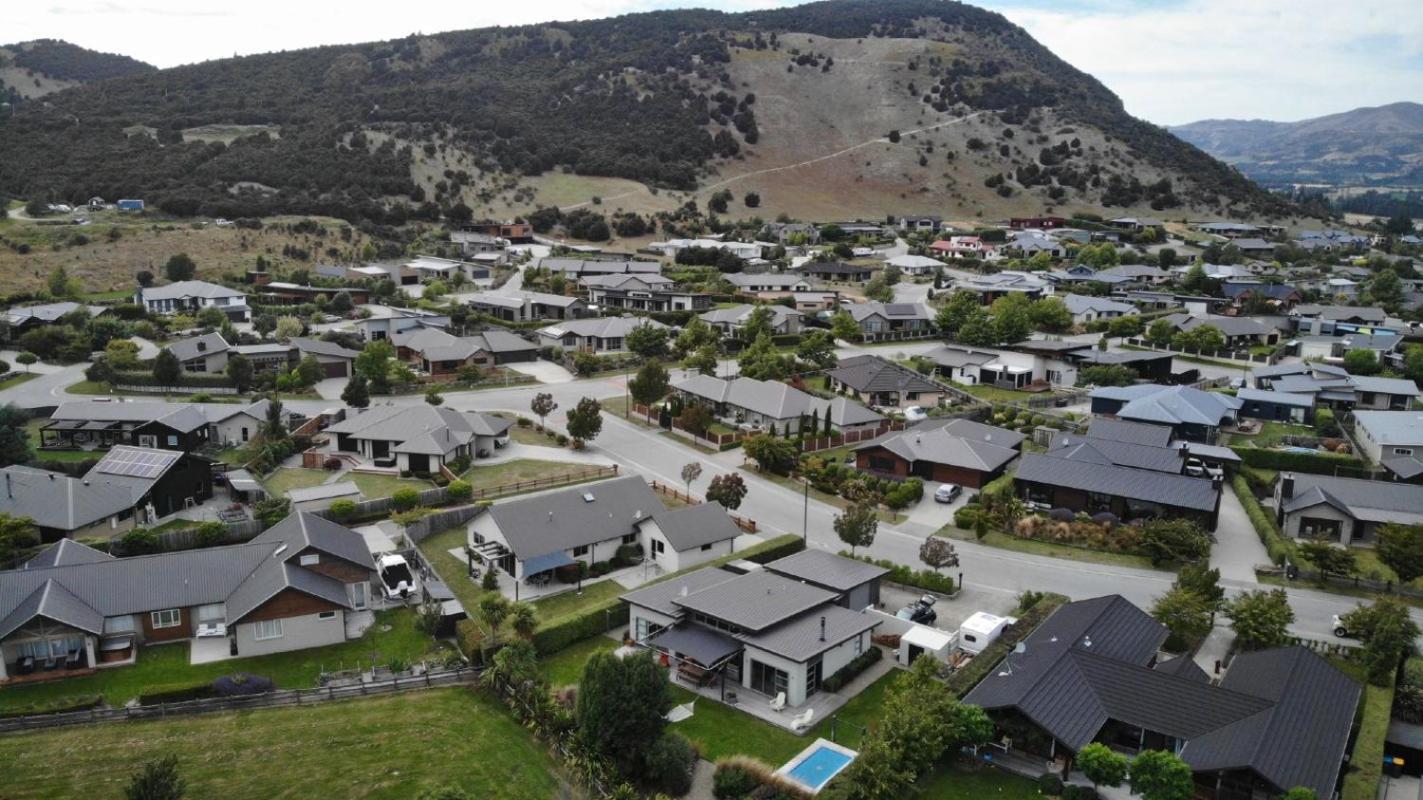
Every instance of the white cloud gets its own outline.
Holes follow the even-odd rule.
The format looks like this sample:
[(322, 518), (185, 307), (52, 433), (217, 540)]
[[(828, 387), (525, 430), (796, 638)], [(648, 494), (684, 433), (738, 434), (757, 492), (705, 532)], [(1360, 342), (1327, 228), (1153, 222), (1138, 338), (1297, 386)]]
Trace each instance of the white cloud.
[(1419, 86), (1423, 86), (1423, 15), (1416, 0), (1374, 0), (1345, 4), (1330, 0), (1187, 0), (1168, 6), (1144, 6), (1122, 3), (1073, 10), (1003, 7), (1002, 12), (1070, 64), (1093, 75), (1122, 97), (1129, 112), (1161, 124), (1177, 124), (1210, 117), (1299, 119), (1371, 105), (1419, 99)]
[[(1129, 112), (1165, 125), (1209, 117), (1251, 117), (1294, 119), (1418, 97), (1423, 81), (1423, 15), (1416, 0), (1181, 0), (1162, 3), (1133, 0), (1076, 0), (1070, 4), (1046, 0), (986, 0), (1072, 65), (1095, 76), (1123, 98)], [(451, 0), (349, 0), (340, 4), (282, 0), (140, 0), (136, 6), (113, 0), (56, 0), (46, 3), (13, 3), (5, 12), (3, 39), (62, 38), (92, 49), (123, 53), (164, 67), (235, 55), (396, 38), (404, 35), (556, 20), (596, 18), (672, 6), (709, 5), (728, 11), (788, 5), (794, 0), (528, 0), (516, 3), (458, 2)]]

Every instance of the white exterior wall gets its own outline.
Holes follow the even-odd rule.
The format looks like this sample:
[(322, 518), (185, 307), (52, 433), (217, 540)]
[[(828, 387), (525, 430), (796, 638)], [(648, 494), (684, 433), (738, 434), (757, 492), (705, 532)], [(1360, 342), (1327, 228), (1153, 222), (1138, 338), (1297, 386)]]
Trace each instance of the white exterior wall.
[(1377, 464), (1381, 460), (1382, 450), (1381, 444), (1372, 437), (1366, 425), (1357, 424), (1354, 431), (1356, 440), (1361, 450), (1370, 462)]
[[(749, 645), (745, 649), (745, 661), (743, 665), (743, 686), (751, 690), (751, 660), (757, 661), (785, 672), (788, 676), (787, 703), (793, 706), (802, 705), (806, 699), (806, 677), (808, 665), (814, 658), (809, 659), (804, 663), (799, 663)], [(845, 666), (856, 657), (855, 643), (858, 639), (862, 650), (871, 646), (870, 632), (866, 631), (822, 652), (821, 680), (823, 681)]]
[[(182, 371), (197, 374), (222, 374), (226, 367), (228, 360), (228, 351), (224, 350), (187, 360), (182, 363)], [(189, 368), (200, 363), (204, 365), (204, 370), (194, 370)]]
[(630, 603), (629, 626), (629, 636), (636, 637), (639, 628), (638, 621), (641, 620), (664, 628), (673, 625), (677, 620), (673, 617), (652, 609)]
[(331, 619), (320, 619), (318, 613), (282, 619), (283, 636), (276, 638), (258, 641), (255, 637), (256, 623), (238, 623), (235, 633), (239, 654), (244, 657), (282, 652), (341, 643), (345, 641), (344, 611), (338, 610)]
[(217, 423), (211, 425), (212, 438), (215, 442), (223, 444), (238, 444), (243, 442), (242, 429), (247, 428), (248, 440), (256, 437), (264, 421), (251, 416), (244, 412)]

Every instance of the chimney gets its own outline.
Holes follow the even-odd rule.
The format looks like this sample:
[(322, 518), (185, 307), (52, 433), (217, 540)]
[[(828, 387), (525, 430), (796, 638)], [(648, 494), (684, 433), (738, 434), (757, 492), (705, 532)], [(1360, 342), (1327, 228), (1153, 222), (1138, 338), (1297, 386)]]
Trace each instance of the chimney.
[(820, 620), (820, 634), (819, 639), (822, 643), (826, 641), (826, 617), (821, 615)]

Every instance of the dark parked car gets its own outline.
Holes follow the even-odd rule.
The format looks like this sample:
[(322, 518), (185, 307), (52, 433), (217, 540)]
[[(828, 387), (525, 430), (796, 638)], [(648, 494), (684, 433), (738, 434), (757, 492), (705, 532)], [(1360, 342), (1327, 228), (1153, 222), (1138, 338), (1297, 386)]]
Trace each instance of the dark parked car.
[(897, 618), (920, 624), (931, 625), (937, 620), (937, 614), (933, 607), (936, 600), (933, 596), (925, 595), (918, 600), (899, 610), (896, 614)]

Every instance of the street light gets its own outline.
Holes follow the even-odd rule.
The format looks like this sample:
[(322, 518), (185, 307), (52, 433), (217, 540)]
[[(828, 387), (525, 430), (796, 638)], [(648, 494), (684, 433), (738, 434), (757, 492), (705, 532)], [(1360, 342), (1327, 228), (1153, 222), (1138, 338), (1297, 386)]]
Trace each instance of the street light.
[(808, 547), (808, 495), (809, 481), (803, 474), (801, 478), (803, 485), (803, 541)]

